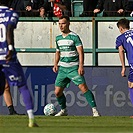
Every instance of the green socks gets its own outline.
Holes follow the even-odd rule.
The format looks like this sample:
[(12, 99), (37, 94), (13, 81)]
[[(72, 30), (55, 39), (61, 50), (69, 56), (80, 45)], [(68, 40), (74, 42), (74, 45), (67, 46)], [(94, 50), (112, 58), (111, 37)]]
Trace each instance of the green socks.
[(66, 107), (66, 98), (64, 94), (62, 96), (58, 97), (57, 96), (57, 100), (61, 108), (61, 109), (65, 109)]
[[(84, 93), (84, 97), (85, 96), (87, 101), (92, 108), (97, 106), (96, 105), (96, 104), (93, 93), (89, 90), (88, 91)], [(58, 97), (57, 96), (57, 100), (61, 108), (61, 109), (65, 109), (66, 107), (66, 98), (64, 94), (62, 96)]]
[(89, 90), (88, 91), (84, 93), (84, 97), (85, 96), (87, 101), (92, 108), (97, 106), (96, 105), (96, 104), (93, 93)]

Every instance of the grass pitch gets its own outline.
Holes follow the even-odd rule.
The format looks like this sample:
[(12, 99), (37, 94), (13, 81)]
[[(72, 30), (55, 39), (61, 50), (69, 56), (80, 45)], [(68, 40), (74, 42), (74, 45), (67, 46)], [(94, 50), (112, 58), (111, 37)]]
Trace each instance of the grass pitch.
[(90, 116), (63, 116), (59, 117), (49, 116), (36, 116), (36, 120), (39, 126), (40, 127), (31, 128), (27, 127), (28, 121), (28, 117), (26, 116), (0, 116), (0, 133), (105, 133), (103, 132), (110, 133), (133, 133), (133, 119), (131, 119), (128, 117), (120, 117), (104, 116), (96, 118), (94, 118)]

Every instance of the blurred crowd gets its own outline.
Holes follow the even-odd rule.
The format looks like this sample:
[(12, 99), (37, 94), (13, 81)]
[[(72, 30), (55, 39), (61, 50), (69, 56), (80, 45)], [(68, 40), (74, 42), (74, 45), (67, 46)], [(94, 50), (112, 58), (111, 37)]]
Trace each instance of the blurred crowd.
[[(63, 15), (67, 15), (71, 17), (72, 15), (72, 6), (75, 6), (72, 4), (74, 0), (9, 0), (9, 1), (8, 5), (11, 10), (16, 10), (19, 14), (20, 17), (59, 17)], [(133, 0), (83, 0), (83, 11), (80, 15), (79, 13), (79, 17), (86, 17), (97, 16), (97, 14), (102, 13), (102, 16), (110, 17), (115, 16), (113, 17), (126, 16), (131, 16), (133, 13), (131, 13), (133, 10)]]
[(8, 5), (8, 6), (10, 9), (11, 10), (16, 10), (19, 14), (19, 16), (24, 17), (40, 17), (38, 16), (43, 17), (58, 17), (62, 16), (62, 14), (66, 15), (71, 16), (71, 0), (9, 0)]

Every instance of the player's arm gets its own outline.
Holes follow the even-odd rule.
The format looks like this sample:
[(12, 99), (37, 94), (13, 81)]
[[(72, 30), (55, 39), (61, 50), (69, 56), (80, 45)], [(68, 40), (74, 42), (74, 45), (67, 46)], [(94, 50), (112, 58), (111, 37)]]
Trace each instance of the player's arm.
[(84, 73), (84, 67), (83, 69), (84, 63), (84, 53), (83, 46), (81, 45), (79, 46), (77, 46), (77, 50), (79, 55), (79, 67), (78, 71), (79, 75), (83, 75)]
[(7, 30), (6, 34), (8, 47), (8, 52), (6, 58), (7, 62), (11, 60), (12, 58), (14, 47), (14, 26), (10, 24), (7, 26)]
[(126, 71), (125, 64), (125, 57), (124, 50), (123, 46), (119, 46), (118, 51), (119, 49), (119, 55), (122, 66), (122, 70), (121, 73), (122, 77), (125, 77), (125, 69)]
[(58, 65), (60, 58), (60, 51), (56, 51), (55, 56), (55, 58), (53, 70), (55, 73), (58, 71)]

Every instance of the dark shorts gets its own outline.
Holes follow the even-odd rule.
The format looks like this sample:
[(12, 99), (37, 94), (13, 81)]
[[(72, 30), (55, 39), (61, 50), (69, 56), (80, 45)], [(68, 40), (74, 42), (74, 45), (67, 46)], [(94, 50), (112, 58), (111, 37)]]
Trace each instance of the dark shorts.
[(23, 72), (21, 64), (18, 62), (10, 62), (12, 63), (4, 64), (2, 66), (2, 70), (4, 73), (5, 77), (7, 80), (10, 86), (19, 86), (17, 87), (22, 86), (26, 84), (26, 80), (24, 74), (24, 72)]

